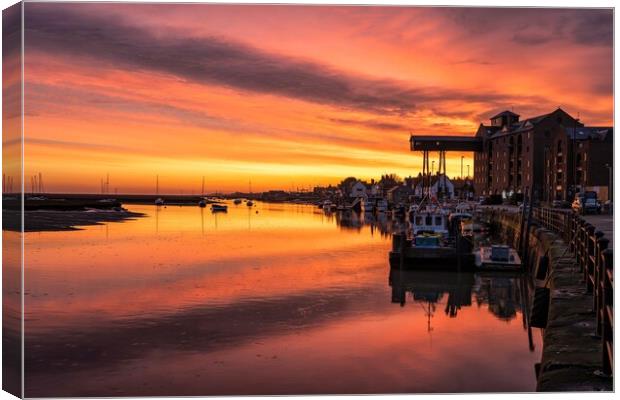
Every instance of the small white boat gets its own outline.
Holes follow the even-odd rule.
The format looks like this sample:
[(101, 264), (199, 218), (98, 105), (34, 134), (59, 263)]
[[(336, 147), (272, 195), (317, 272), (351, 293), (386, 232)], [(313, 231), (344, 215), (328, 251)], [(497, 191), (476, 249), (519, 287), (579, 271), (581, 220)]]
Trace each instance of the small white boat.
[(211, 207), (212, 212), (227, 212), (227, 205), (221, 204), (212, 204)]
[(328, 211), (328, 212), (332, 210), (335, 206), (330, 200), (325, 200), (323, 204), (323, 210)]
[(506, 245), (494, 245), (490, 246), (484, 246), (475, 251), (475, 266), (481, 269), (504, 270), (511, 270), (509, 271), (520, 270), (522, 267), (521, 260), (517, 252), (517, 251)]
[(164, 200), (161, 198), (157, 198), (154, 203), (155, 203), (156, 206), (159, 206), (164, 205)]

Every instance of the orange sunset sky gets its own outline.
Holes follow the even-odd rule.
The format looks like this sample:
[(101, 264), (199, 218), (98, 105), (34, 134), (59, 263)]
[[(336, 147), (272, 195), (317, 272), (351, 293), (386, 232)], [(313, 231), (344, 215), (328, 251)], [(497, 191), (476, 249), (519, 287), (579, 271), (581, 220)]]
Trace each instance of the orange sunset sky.
[[(48, 192), (100, 192), (100, 179), (110, 173), (110, 190), (122, 193), (153, 193), (158, 174), (161, 193), (199, 192), (203, 175), (207, 192), (246, 190), (251, 179), (253, 191), (333, 184), (350, 175), (365, 179), (379, 178), (381, 174), (416, 175), (421, 169), (421, 155), (409, 151), (409, 133), (473, 135), (478, 125), (497, 112), (510, 108), (525, 118), (549, 112), (560, 106), (589, 125), (613, 125), (612, 61), (612, 10), (293, 6), (25, 3), (25, 173), (27, 191), (30, 176), (41, 171)], [(460, 175), (460, 154), (449, 154), (448, 174)], [(471, 164), (472, 155), (467, 153), (465, 163)]]

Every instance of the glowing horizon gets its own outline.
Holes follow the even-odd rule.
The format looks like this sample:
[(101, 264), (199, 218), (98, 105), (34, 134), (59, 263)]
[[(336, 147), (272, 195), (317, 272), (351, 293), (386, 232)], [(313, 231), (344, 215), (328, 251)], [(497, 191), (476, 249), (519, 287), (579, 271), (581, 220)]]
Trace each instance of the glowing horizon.
[[(246, 192), (251, 179), (253, 192), (334, 184), (349, 176), (367, 180), (389, 173), (415, 177), (421, 169), (421, 155), (409, 151), (409, 134), (473, 135), (479, 124), (497, 112), (510, 108), (525, 118), (553, 111), (559, 106), (588, 125), (613, 125), (612, 52), (612, 11), (597, 9), (498, 9), (470, 8), (161, 4), (25, 3), (25, 188), (29, 191), (29, 176), (42, 172), (48, 192), (99, 193), (101, 179), (110, 176), (110, 193), (154, 193), (157, 174), (161, 193), (200, 192), (203, 175), (207, 192)], [(461, 154), (473, 175), (472, 154), (450, 153), (447, 162), (448, 176), (461, 177)]]

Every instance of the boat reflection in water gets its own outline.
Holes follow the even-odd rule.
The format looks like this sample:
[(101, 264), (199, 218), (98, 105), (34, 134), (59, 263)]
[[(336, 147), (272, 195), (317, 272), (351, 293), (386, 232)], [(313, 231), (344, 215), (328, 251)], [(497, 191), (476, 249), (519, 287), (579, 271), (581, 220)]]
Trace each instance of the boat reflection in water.
[(358, 213), (354, 211), (341, 211), (343, 212), (327, 213), (326, 214), (334, 217), (338, 226), (344, 230), (355, 230), (360, 231), (366, 226), (370, 228), (371, 235), (379, 234), (381, 237), (388, 238), (394, 233), (404, 232), (406, 225), (406, 221), (402, 220), (393, 219), (384, 213)]
[(392, 302), (404, 307), (408, 301), (425, 305), (428, 319), (428, 331), (432, 330), (431, 325), (431, 319), (438, 303), (442, 303), (446, 295), (444, 313), (451, 318), (456, 318), (462, 307), (472, 307), (473, 301), (478, 308), (486, 305), (490, 313), (500, 320), (507, 321), (515, 319), (518, 315), (522, 316), (523, 327), (528, 333), (530, 351), (534, 350), (531, 329), (528, 324), (528, 311), (530, 307), (528, 300), (532, 286), (527, 277), (519, 274), (495, 273), (476, 273), (422, 270), (406, 270), (391, 268), (389, 275), (389, 284), (392, 290)]

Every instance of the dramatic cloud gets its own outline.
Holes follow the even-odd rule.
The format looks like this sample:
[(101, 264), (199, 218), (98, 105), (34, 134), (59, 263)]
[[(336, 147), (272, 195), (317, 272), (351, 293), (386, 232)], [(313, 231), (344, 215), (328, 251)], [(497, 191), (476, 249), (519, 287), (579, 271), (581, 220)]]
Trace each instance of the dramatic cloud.
[[(174, 34), (155, 34), (147, 30), (117, 20), (69, 11), (64, 8), (48, 7), (42, 8), (34, 7), (27, 13), (26, 26), (27, 51), (38, 50), (59, 54), (68, 54), (127, 68), (160, 71), (186, 80), (230, 87), (242, 90), (276, 95), (371, 112), (405, 115), (413, 111), (420, 104), (451, 99), (466, 102), (509, 102), (509, 96), (501, 93), (481, 93), (434, 87), (413, 88), (408, 84), (388, 79), (375, 79), (341, 71), (326, 65), (277, 54), (269, 53), (244, 44), (215, 37), (196, 38)], [(534, 102), (542, 99), (531, 96)]]
[(26, 27), (27, 50), (41, 50), (89, 57), (130, 68), (157, 70), (190, 80), (233, 87), (239, 89), (292, 97), (314, 102), (334, 104), (350, 108), (357, 108), (377, 112), (406, 113), (413, 110), (415, 98), (422, 95), (415, 90), (404, 89), (397, 82), (366, 79), (341, 72), (323, 65), (289, 58), (264, 52), (245, 45), (213, 37), (207, 38), (176, 37), (170, 36), (157, 37), (150, 32), (118, 22), (54, 8), (39, 9), (35, 7), (27, 14)]
[[(44, 172), (48, 185), (59, 190), (86, 190), (109, 172), (123, 191), (136, 192), (150, 190), (155, 174), (169, 173), (178, 192), (209, 170), (214, 188), (233, 191), (245, 188), (250, 175), (256, 190), (291, 187), (292, 182), (305, 185), (336, 183), (338, 177), (353, 175), (366, 179), (377, 178), (381, 173), (416, 174), (422, 160), (409, 150), (408, 134), (470, 135), (493, 114), (509, 108), (526, 118), (547, 113), (560, 107), (591, 125), (609, 125), (613, 119), (612, 10), (596, 9), (286, 6), (88, 3), (26, 3), (25, 8), (25, 100), (28, 173)], [(448, 154), (448, 173), (459, 173), (460, 155)], [(67, 153), (84, 168), (68, 171), (62, 166)], [(5, 81), (5, 88), (21, 84), (17, 73)], [(9, 104), (19, 105), (20, 98), (14, 96)]]
[(502, 35), (512, 33), (512, 37), (515, 42), (525, 45), (535, 45), (552, 41), (567, 41), (583, 45), (608, 46), (613, 45), (613, 11), (609, 9), (582, 9), (532, 8), (452, 8), (443, 10), (434, 9), (434, 14), (442, 13), (449, 16), (469, 34), (478, 35)]
[(394, 130), (407, 131), (408, 127), (406, 125), (402, 124), (388, 122), (375, 120), (357, 120), (337, 118), (331, 118), (330, 121), (340, 124), (351, 125), (369, 128), (379, 130)]

